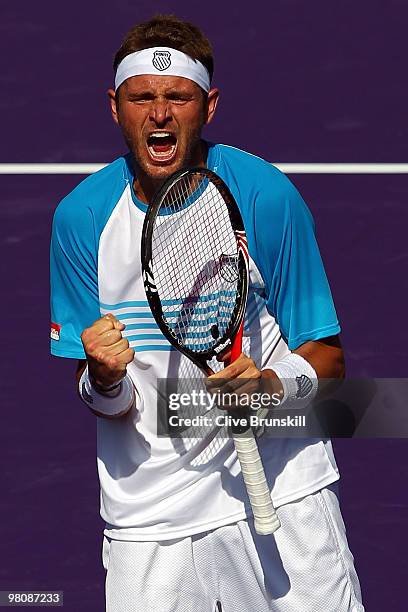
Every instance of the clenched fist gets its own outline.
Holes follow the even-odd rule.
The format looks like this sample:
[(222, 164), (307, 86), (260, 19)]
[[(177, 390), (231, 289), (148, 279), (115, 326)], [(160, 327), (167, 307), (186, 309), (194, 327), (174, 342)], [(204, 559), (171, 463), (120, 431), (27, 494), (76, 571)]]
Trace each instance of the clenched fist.
[(100, 388), (107, 388), (121, 381), (126, 374), (127, 365), (133, 361), (135, 351), (129, 347), (129, 341), (122, 337), (122, 332), (126, 326), (122, 323), (111, 314), (108, 314), (93, 323), (93, 325), (83, 331), (81, 338), (87, 358), (89, 374)]

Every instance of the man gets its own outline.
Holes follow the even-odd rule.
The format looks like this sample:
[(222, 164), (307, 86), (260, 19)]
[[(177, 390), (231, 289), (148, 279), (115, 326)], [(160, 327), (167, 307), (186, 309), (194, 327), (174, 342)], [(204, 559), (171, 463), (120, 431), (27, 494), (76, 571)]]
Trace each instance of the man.
[(301, 197), (285, 176), (265, 161), (231, 147), (208, 143), (201, 139), (202, 128), (212, 120), (218, 103), (218, 90), (211, 86), (213, 61), (210, 43), (197, 28), (174, 17), (159, 16), (130, 30), (115, 58), (115, 88), (108, 91), (114, 121), (119, 125), (130, 153), (84, 181), (59, 204), (54, 220), (51, 253), (52, 316), (52, 353), (80, 360), (77, 375), (80, 397), (98, 417), (98, 467), (101, 486), (101, 514), (106, 522), (103, 557), (107, 571), (106, 594), (108, 612), (211, 612), (294, 611), (335, 612), (363, 610), (360, 591), (333, 486), (339, 477), (330, 443), (322, 440), (275, 440), (260, 438), (259, 444), (272, 495), (282, 526), (273, 536), (256, 536), (232, 441), (207, 439), (181, 447), (156, 435), (156, 380), (162, 376), (186, 376), (186, 360), (171, 348), (159, 331), (148, 306), (141, 277), (140, 236), (147, 204), (164, 179), (184, 166), (208, 166), (227, 182), (241, 209), (248, 238), (250, 257), (250, 286), (243, 353), (238, 360), (210, 378), (215, 385), (221, 379), (259, 379), (279, 390), (284, 402), (297, 404), (300, 380), (310, 381), (309, 398), (316, 394), (320, 378), (341, 378), (344, 372), (343, 355), (337, 335), (340, 329), (315, 238), (312, 218)]

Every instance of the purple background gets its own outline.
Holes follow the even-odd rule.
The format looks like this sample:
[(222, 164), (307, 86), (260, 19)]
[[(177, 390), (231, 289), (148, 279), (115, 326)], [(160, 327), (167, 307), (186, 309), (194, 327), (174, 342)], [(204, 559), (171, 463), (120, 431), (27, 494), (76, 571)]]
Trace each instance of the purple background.
[[(2, 192), (0, 258), (3, 282), (3, 340), (0, 499), (0, 589), (64, 589), (66, 611), (103, 611), (103, 572), (100, 562), (101, 530), (95, 455), (95, 419), (76, 401), (73, 378), (74, 362), (49, 358), (48, 249), (51, 217), (57, 202), (83, 177), (73, 176), (0, 176)], [(275, 162), (407, 162), (406, 10), (402, 1), (343, 2), (278, 0), (240, 4), (233, 2), (155, 2), (156, 11), (174, 12), (199, 24), (213, 41), (216, 57), (215, 83), (221, 87), (222, 96), (218, 116), (206, 134), (209, 138), (244, 148)], [(118, 7), (109, 2), (32, 3), (27, 0), (0, 8), (1, 162), (109, 162), (125, 149), (109, 116), (105, 93), (112, 80), (111, 60), (129, 26), (152, 15), (151, 2), (123, 0)], [(312, 209), (317, 223), (318, 235), (342, 324), (349, 374), (355, 376), (406, 376), (407, 249), (406, 240), (408, 181), (406, 176), (295, 175), (291, 177)], [(336, 440), (335, 445), (341, 473), (343, 511), (368, 611), (405, 611), (404, 578), (407, 572), (405, 537), (408, 512), (406, 440)]]

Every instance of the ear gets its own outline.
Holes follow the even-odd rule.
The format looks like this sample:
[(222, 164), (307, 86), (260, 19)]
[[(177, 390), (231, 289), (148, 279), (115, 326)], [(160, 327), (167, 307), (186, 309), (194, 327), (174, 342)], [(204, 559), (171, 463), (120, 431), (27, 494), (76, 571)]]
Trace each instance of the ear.
[(114, 90), (110, 88), (107, 92), (110, 104), (112, 117), (115, 123), (119, 125), (118, 112), (118, 111), (116, 99), (116, 94)]
[(214, 116), (217, 106), (219, 98), (219, 91), (216, 87), (209, 90), (207, 99), (206, 110), (205, 124), (209, 124), (212, 120)]

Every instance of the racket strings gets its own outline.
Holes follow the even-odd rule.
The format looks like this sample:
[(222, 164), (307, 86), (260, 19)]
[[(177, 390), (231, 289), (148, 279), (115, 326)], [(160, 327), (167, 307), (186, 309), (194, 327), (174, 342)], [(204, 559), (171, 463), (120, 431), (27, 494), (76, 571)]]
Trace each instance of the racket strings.
[(164, 319), (170, 330), (180, 343), (195, 351), (208, 351), (226, 332), (234, 316), (239, 292), (238, 256), (236, 239), (229, 217), (226, 205), (216, 186), (205, 177), (195, 175), (187, 181), (183, 176), (168, 192), (162, 202), (161, 213), (157, 217), (152, 239), (152, 260), (156, 285), (162, 305)]

